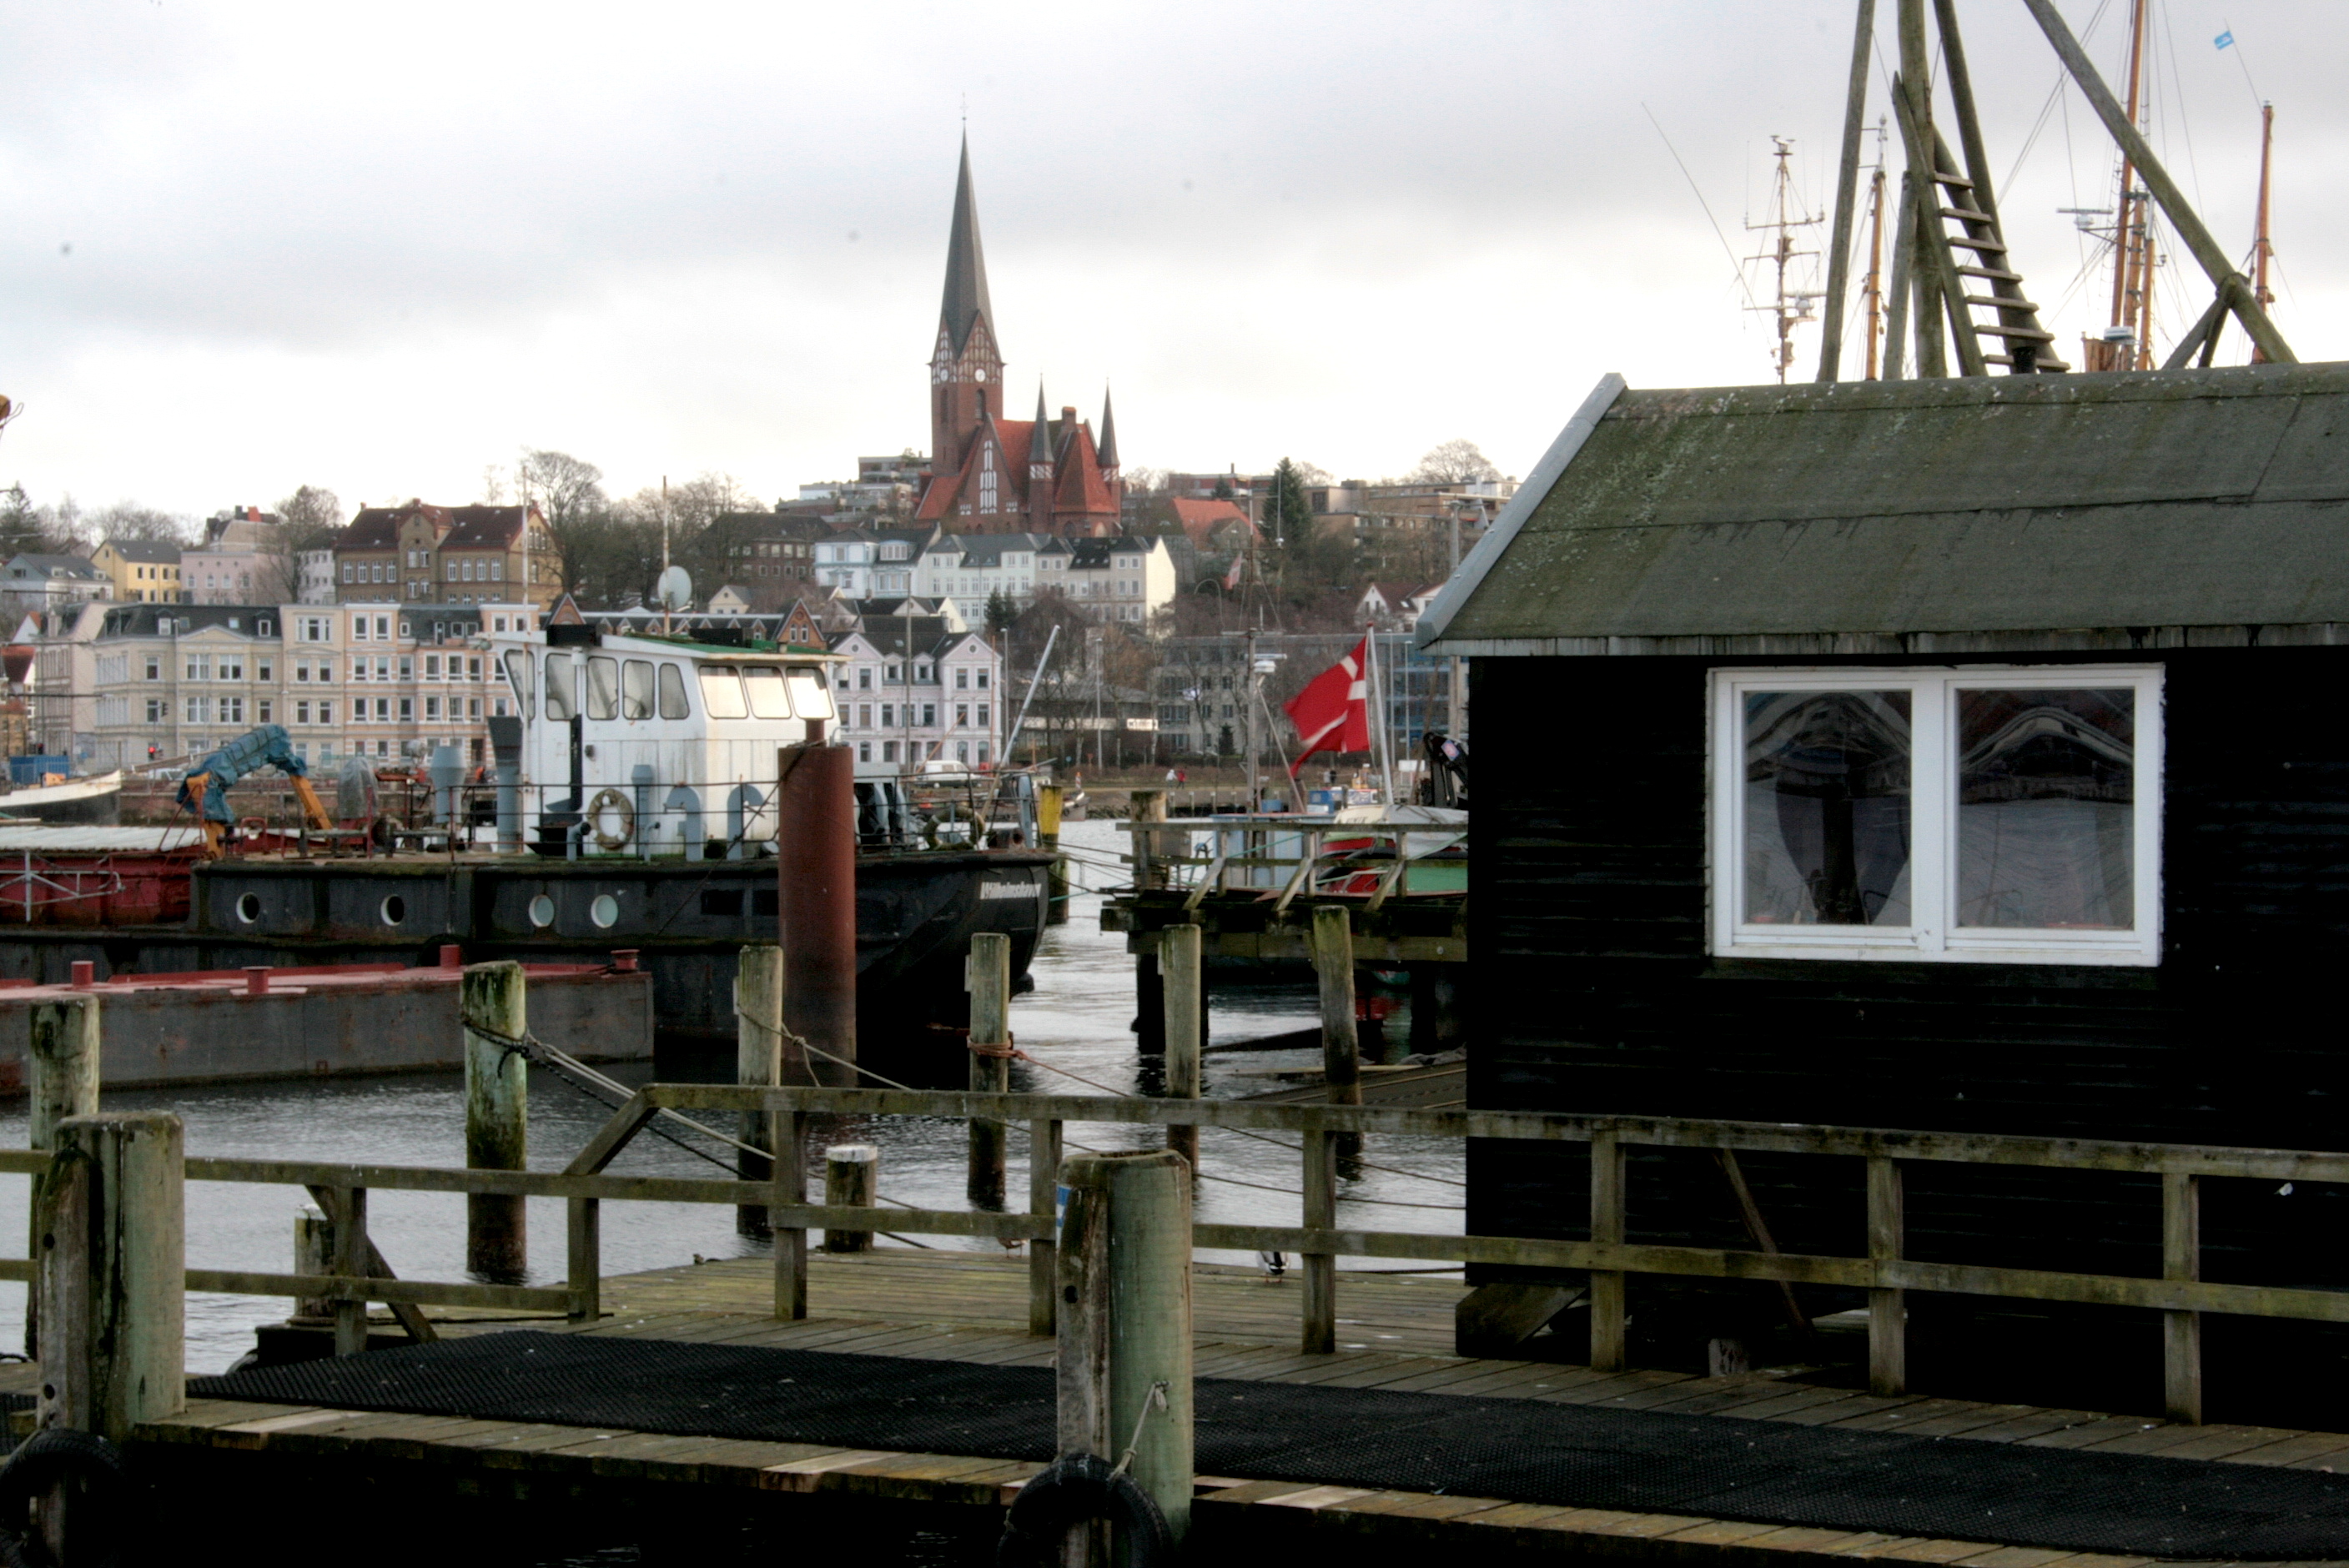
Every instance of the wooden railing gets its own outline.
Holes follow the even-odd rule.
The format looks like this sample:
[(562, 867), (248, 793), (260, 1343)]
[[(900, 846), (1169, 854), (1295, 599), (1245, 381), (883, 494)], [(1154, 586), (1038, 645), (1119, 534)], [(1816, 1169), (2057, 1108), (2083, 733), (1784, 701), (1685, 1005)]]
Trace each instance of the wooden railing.
[[(600, 1313), (600, 1205), (606, 1201), (763, 1205), (775, 1235), (774, 1314), (805, 1316), (808, 1229), (988, 1237), (1030, 1243), (1031, 1331), (1055, 1328), (1055, 1181), (1066, 1123), (1216, 1128), (1299, 1135), (1302, 1210), (1299, 1225), (1198, 1223), (1194, 1241), (1201, 1248), (1297, 1253), (1303, 1257), (1302, 1349), (1334, 1349), (1338, 1256), (1588, 1271), (1592, 1366), (1620, 1368), (1626, 1357), (1625, 1278), (1633, 1274), (1774, 1281), (1853, 1288), (1868, 1292), (1870, 1383), (1880, 1393), (1905, 1391), (1908, 1290), (2152, 1309), (2165, 1314), (2165, 1390), (2173, 1418), (2200, 1419), (2200, 1314), (2349, 1323), (2349, 1292), (2200, 1281), (2198, 1184), (2207, 1177), (2349, 1183), (2349, 1154), (1671, 1119), (1049, 1095), (654, 1084), (636, 1092), (560, 1173), (190, 1157), (188, 1181), (305, 1185), (334, 1195), (336, 1212), (358, 1215), (358, 1234), (337, 1244), (339, 1256), (365, 1258), (365, 1192), (378, 1189), (561, 1198), (569, 1203), (567, 1283), (559, 1288), (414, 1281), (347, 1272), (326, 1275), (189, 1269), (190, 1290), (336, 1299), (347, 1313), (368, 1301), (560, 1312), (585, 1321)], [(1903, 1166), (1920, 1161), (2159, 1176), (2163, 1276), (2153, 1278), (1925, 1262), (1904, 1257)], [(1588, 1241), (1384, 1231), (1339, 1225), (1336, 1149), (1343, 1135), (1583, 1143), (1591, 1162)], [(1816, 1255), (1631, 1243), (1626, 1240), (1627, 1151), (1639, 1147), (1828, 1156), (1866, 1161), (1867, 1256)], [(809, 1203), (804, 1146), (811, 1117), (981, 1119), (1026, 1124), (1032, 1140), (1029, 1208), (1014, 1213)], [(659, 1110), (763, 1114), (775, 1159), (770, 1181), (609, 1175), (605, 1170)], [(38, 1173), (50, 1162), (45, 1152), (0, 1150), (0, 1171)], [(30, 1280), (31, 1263), (0, 1259), (0, 1279)]]

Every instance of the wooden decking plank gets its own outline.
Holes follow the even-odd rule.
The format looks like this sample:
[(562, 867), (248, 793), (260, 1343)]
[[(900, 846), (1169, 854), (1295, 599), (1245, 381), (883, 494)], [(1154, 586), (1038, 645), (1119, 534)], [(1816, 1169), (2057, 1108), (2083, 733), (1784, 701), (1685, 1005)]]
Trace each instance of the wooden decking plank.
[(1817, 1391), (1810, 1386), (1786, 1382), (1772, 1378), (1754, 1378), (1740, 1382), (1709, 1379), (1678, 1386), (1646, 1408), (1680, 1414), (1746, 1414), (1748, 1408), (1763, 1406), (1795, 1394)]
[(2290, 1468), (2313, 1463), (2320, 1466), (2332, 1461), (2333, 1455), (2349, 1455), (2349, 1434), (2309, 1432), (2254, 1449), (2225, 1457), (2217, 1462), (2264, 1465)]
[(1774, 1411), (1764, 1418), (1750, 1411), (1740, 1411), (1740, 1415), (1793, 1424), (1817, 1426), (1831, 1425), (1871, 1410), (1893, 1408), (1914, 1402), (1909, 1397), (1882, 1397), (1856, 1393), (1847, 1399), (1812, 1404)]
[(1897, 1406), (1857, 1413), (1820, 1424), (1840, 1429), (1889, 1431), (1908, 1431), (1912, 1426), (1933, 1420), (1972, 1416), (1990, 1411), (1989, 1419), (1998, 1418), (1992, 1407), (1975, 1402), (1917, 1397)]
[(1462, 1381), (1444, 1384), (1430, 1390), (1454, 1396), (1493, 1398), (1526, 1398), (1537, 1392), (1545, 1392), (1557, 1386), (1557, 1367), (1541, 1363), (1495, 1363), (1498, 1369)]
[(2021, 1441), (2023, 1446), (2076, 1449), (2090, 1448), (2122, 1438), (2163, 1427), (2169, 1423), (2147, 1418), (2116, 1416), (2105, 1416)]

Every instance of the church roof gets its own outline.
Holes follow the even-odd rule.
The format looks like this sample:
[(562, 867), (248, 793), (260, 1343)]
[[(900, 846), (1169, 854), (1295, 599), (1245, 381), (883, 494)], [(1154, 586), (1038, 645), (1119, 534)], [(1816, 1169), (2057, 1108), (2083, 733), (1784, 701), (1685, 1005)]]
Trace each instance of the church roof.
[(992, 332), (991, 310), (974, 193), (967, 137), (963, 144), (950, 231), (949, 250), (942, 307), (942, 324), (957, 353), (968, 344), (972, 325), (984, 317)]
[(1109, 390), (1104, 388), (1103, 414), (1099, 455), (1100, 461), (1105, 467), (1115, 468), (1118, 464), (1112, 404)]

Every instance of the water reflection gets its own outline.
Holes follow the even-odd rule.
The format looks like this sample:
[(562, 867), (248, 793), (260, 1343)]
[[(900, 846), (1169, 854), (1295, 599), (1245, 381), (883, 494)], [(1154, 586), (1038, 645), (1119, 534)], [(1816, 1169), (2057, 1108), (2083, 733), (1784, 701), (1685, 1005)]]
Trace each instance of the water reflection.
[[(188, 1150), (196, 1155), (457, 1166), (462, 1163), (462, 1076), (434, 1074), (373, 1079), (318, 1080), (107, 1095), (107, 1109), (171, 1109), (186, 1119)], [(1154, 1088), (1133, 1046), (1133, 970), (1121, 936), (1100, 931), (1100, 891), (1123, 880), (1113, 866), (1125, 837), (1108, 822), (1070, 823), (1063, 839), (1077, 858), (1071, 921), (1049, 931), (1034, 968), (1036, 990), (1014, 1002), (1011, 1024), (1023, 1052), (1119, 1093)], [(188, 1187), (188, 1256), (191, 1267), (290, 1269), (294, 1215), (308, 1200), (299, 1189), (198, 1182)], [(616, 1274), (767, 1252), (765, 1241), (737, 1235), (730, 1206), (608, 1202), (602, 1211), (605, 1272)], [(1456, 1232), (1461, 1150), (1450, 1140), (1379, 1140), (1371, 1154), (1379, 1166), (1344, 1182), (1344, 1193), (1443, 1208), (1350, 1206), (1345, 1219), (1381, 1229)], [(962, 1208), (967, 1146), (962, 1123), (892, 1118), (874, 1124), (847, 1119), (819, 1130), (810, 1142), (872, 1141), (883, 1148), (882, 1194), (924, 1207)], [(1202, 1168), (1231, 1181), (1202, 1182), (1197, 1217), (1208, 1222), (1296, 1223), (1297, 1156), (1268, 1142), (1209, 1129), (1203, 1141)], [(390, 1264), (409, 1278), (464, 1278), (462, 1197), (380, 1191), (370, 1195), (370, 1230)], [(1213, 1041), (1219, 1044), (1295, 1029), (1313, 1021), (1313, 995), (1307, 985), (1223, 984), (1212, 994)], [(193, 1371), (219, 1371), (251, 1346), (253, 1325), (285, 1315), (288, 1301), (191, 1295), (188, 1307), (188, 1364)], [(543, 1071), (532, 1076), (531, 1168), (559, 1170), (606, 1116), (606, 1108)], [(1210, 1056), (1206, 1092), (1220, 1099), (1268, 1088), (1263, 1070), (1315, 1066), (1318, 1050)], [(615, 1173), (708, 1177), (718, 1168), (692, 1148), (641, 1135), (613, 1168)], [(530, 1202), (531, 1283), (558, 1284), (564, 1275), (564, 1212), (559, 1201)], [(27, 1233), (28, 1178), (0, 1175), (0, 1226), (19, 1238)], [(1072, 1125), (1069, 1140), (1107, 1150), (1155, 1142), (1151, 1129)], [(1014, 1061), (1011, 1087), (1021, 1092), (1097, 1092), (1034, 1064)], [(0, 1283), (0, 1346), (21, 1346), (25, 1286)], [(662, 1077), (711, 1078), (730, 1075), (730, 1060), (662, 1061)], [(22, 1147), (27, 1132), (20, 1101), (0, 1113), (0, 1145)], [(1008, 1191), (1026, 1191), (1025, 1135), (1014, 1130)], [(936, 1247), (996, 1248), (989, 1239), (924, 1238)], [(630, 1084), (652, 1078), (651, 1063), (613, 1072)]]

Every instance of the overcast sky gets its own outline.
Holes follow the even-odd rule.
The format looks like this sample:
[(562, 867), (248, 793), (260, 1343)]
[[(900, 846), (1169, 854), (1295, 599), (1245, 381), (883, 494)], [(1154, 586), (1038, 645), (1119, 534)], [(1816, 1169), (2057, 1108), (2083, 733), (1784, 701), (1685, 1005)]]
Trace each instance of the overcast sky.
[[(472, 500), (523, 446), (560, 448), (601, 465), (616, 491), (720, 469), (766, 501), (852, 470), (855, 454), (927, 446), (925, 365), (936, 325), (957, 149), (966, 110), (997, 320), (1014, 394), (1097, 411), (1112, 386), (1129, 465), (1259, 469), (1287, 453), (1351, 477), (1401, 472), (1438, 440), (1464, 435), (1522, 474), (1601, 371), (1649, 387), (1767, 380), (1769, 339), (1669, 141), (1734, 250), (1759, 250), (1772, 133), (1794, 137), (1805, 200), (1828, 202), (1853, 9), (1848, 0), (1550, 0), (1550, 4), (816, 6), (225, 4), (172, 0), (0, 3), (0, 389), (27, 407), (0, 439), (0, 480), (95, 507), (128, 498), (191, 515), (323, 483), (346, 500)], [(2157, 142), (2228, 250), (2250, 242), (2261, 93), (2278, 106), (2279, 322), (2302, 358), (2340, 357), (2349, 304), (2338, 193), (2349, 7), (2333, 0), (2154, 0)], [(2018, 0), (1960, 0), (1993, 162), (2003, 175), (2040, 129), (2002, 202), (2028, 286), (2066, 341), (2105, 318), (2092, 251), (2056, 208), (2110, 205), (2110, 148), (2075, 93), (2049, 104), (2059, 71)], [(2126, 0), (2059, 0), (2108, 70), (2118, 66)], [(2208, 285), (2182, 257), (2157, 288), (2170, 332), (2199, 312)]]

